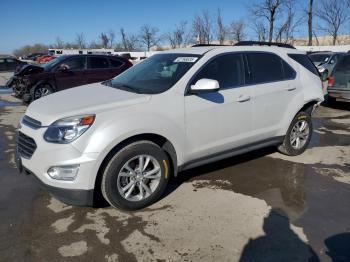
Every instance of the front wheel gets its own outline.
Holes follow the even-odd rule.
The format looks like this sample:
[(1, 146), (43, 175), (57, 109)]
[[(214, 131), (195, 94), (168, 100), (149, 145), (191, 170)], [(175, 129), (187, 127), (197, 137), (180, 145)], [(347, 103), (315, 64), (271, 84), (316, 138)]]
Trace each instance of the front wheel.
[(283, 143), (278, 148), (281, 153), (291, 156), (301, 155), (306, 149), (310, 142), (313, 130), (311, 115), (305, 112), (299, 112), (295, 117), (292, 122), (285, 136)]
[(31, 97), (33, 101), (45, 96), (49, 95), (49, 94), (53, 93), (53, 91), (52, 87), (48, 84), (42, 83), (44, 84), (40, 84), (32, 88), (30, 94), (31, 92)]
[(143, 208), (153, 203), (159, 199), (163, 193), (167, 185), (170, 175), (169, 160), (165, 152), (157, 145), (149, 141), (141, 141), (132, 143), (118, 152), (111, 158), (104, 171), (102, 177), (102, 193), (105, 199), (114, 207), (125, 210), (135, 210)]

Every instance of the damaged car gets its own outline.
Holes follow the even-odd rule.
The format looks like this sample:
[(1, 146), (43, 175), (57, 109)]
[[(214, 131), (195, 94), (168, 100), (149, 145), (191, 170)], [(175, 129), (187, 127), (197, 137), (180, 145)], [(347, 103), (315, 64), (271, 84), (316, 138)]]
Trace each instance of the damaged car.
[(24, 102), (29, 102), (58, 91), (82, 85), (104, 81), (113, 78), (132, 66), (132, 63), (126, 59), (121, 57), (102, 55), (63, 55), (41, 66), (35, 65), (28, 65), (24, 66), (18, 71), (14, 75), (7, 84), (10, 87), (12, 87), (16, 96), (22, 98)]

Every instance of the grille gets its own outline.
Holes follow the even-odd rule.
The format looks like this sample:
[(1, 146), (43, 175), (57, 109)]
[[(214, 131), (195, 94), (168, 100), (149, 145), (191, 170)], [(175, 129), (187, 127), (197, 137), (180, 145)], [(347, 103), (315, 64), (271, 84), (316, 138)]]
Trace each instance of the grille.
[(33, 129), (39, 129), (41, 126), (41, 122), (34, 119), (30, 117), (25, 115), (22, 120), (22, 124), (23, 124)]
[(28, 159), (31, 158), (37, 147), (37, 146), (34, 140), (30, 137), (26, 135), (21, 132), (18, 133), (17, 144), (17, 148), (18, 152), (20, 155), (21, 156)]

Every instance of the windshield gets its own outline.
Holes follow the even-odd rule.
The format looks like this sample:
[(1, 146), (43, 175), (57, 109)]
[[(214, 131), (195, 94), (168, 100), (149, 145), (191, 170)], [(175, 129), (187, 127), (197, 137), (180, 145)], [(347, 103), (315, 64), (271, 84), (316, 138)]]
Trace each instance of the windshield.
[(44, 70), (47, 71), (48, 71), (59, 63), (66, 58), (64, 55), (62, 56), (60, 56), (54, 59), (43, 65)]
[(109, 85), (113, 87), (138, 93), (151, 94), (156, 94), (164, 92), (173, 86), (199, 59), (200, 55), (184, 54), (156, 54), (129, 69), (122, 74), (112, 80)]
[(309, 56), (312, 61), (312, 62), (317, 63), (324, 62), (324, 63), (328, 61), (331, 56), (330, 54), (311, 54), (313, 55), (309, 55)]

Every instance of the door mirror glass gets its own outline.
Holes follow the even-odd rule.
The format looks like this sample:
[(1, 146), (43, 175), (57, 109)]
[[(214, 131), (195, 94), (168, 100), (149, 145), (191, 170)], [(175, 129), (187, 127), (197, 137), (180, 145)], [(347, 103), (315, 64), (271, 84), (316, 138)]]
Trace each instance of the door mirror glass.
[(216, 80), (203, 78), (203, 79), (198, 80), (195, 84), (191, 86), (191, 91), (192, 93), (205, 92), (211, 92), (219, 90), (219, 82)]
[(67, 71), (68, 71), (68, 66), (66, 64), (62, 64), (58, 67), (58, 71), (62, 72)]

